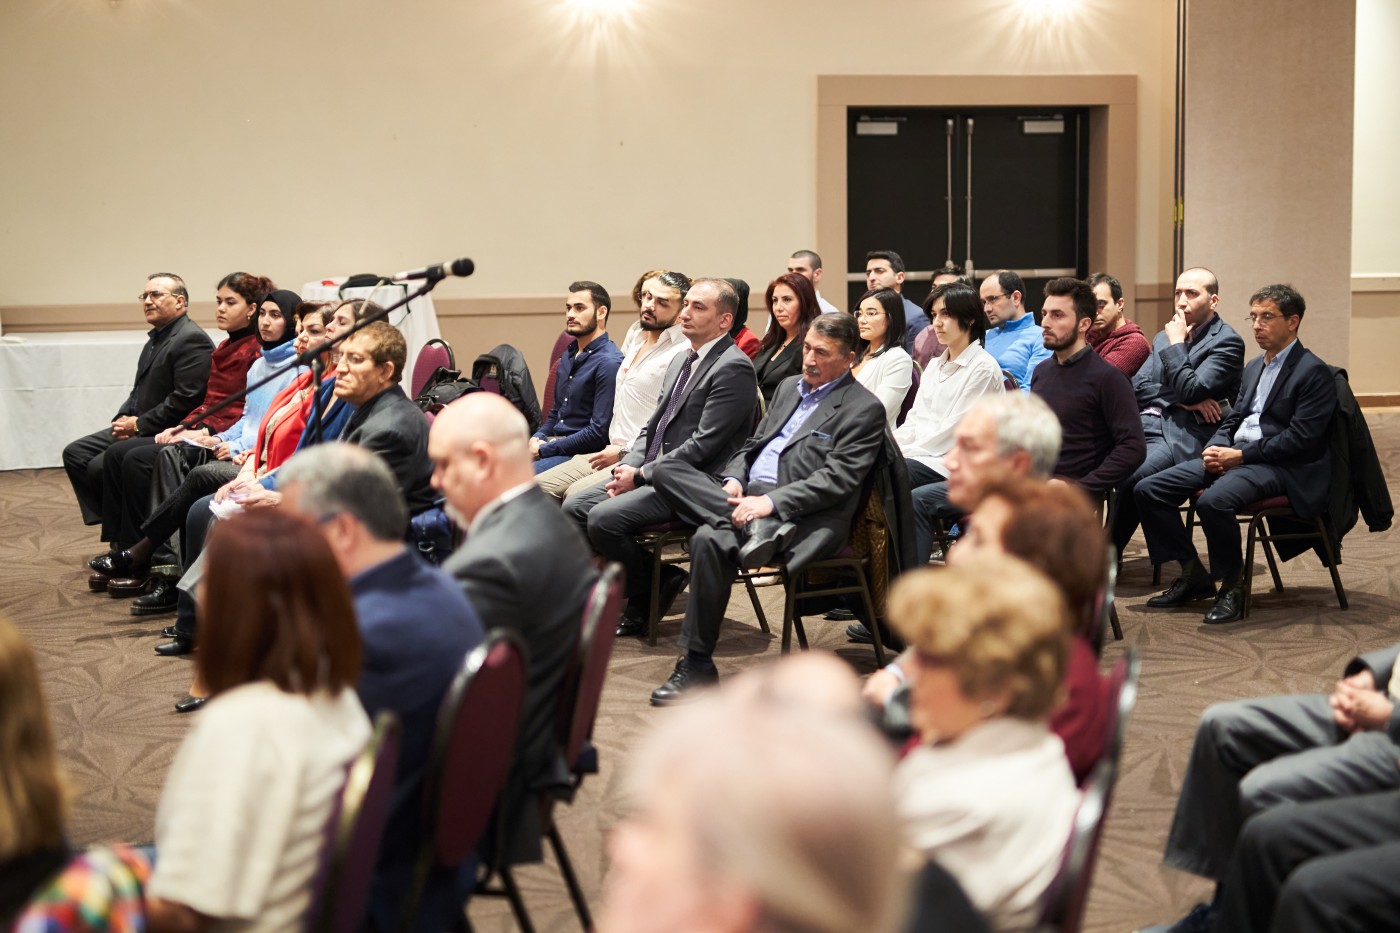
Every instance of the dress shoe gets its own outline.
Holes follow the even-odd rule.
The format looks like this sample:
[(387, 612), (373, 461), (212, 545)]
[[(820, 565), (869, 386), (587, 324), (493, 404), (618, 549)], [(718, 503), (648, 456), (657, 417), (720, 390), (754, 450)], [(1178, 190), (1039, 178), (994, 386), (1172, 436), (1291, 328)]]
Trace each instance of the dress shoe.
[(207, 701), (208, 697), (199, 697), (188, 695), (176, 702), (175, 709), (177, 713), (188, 713), (200, 709)]
[(1175, 608), (1183, 606), (1191, 602), (1216, 596), (1216, 586), (1198, 560), (1192, 560), (1183, 571), (1183, 575), (1175, 579), (1166, 591), (1150, 598), (1145, 602), (1148, 608)]
[(757, 569), (771, 565), (773, 558), (786, 550), (795, 532), (795, 525), (772, 517), (767, 517), (750, 521), (745, 527), (746, 541), (741, 547), (738, 554), (740, 566), (745, 569)]
[(167, 657), (182, 656), (190, 653), (193, 649), (193, 640), (176, 635), (171, 641), (155, 645), (155, 652), (159, 655)]
[[(855, 620), (856, 616), (852, 610), (843, 608), (837, 608), (826, 613), (823, 618), (827, 621), (845, 621), (849, 622)], [(861, 626), (862, 630), (865, 627)]]
[(650, 701), (653, 706), (663, 706), (670, 705), (682, 700), (684, 696), (697, 688), (716, 684), (718, 680), (718, 671), (712, 666), (704, 668), (693, 665), (683, 657), (677, 663), (671, 675), (665, 683), (652, 692)]
[(1239, 621), (1243, 617), (1244, 595), (1242, 587), (1230, 587), (1222, 589), (1217, 598), (1214, 605), (1203, 617), (1203, 622), (1207, 624), (1221, 624)]
[[(163, 576), (151, 577), (152, 583), (149, 592), (133, 601), (130, 611), (132, 615), (139, 616), (161, 614), (175, 611), (178, 603), (178, 589), (175, 581)], [(177, 637), (172, 630), (166, 637)]]
[(146, 575), (146, 568), (138, 567), (128, 551), (113, 551), (92, 560), (89, 565), (92, 570), (114, 578)]
[(88, 585), (90, 590), (94, 592), (105, 592), (111, 577), (105, 574), (94, 572), (88, 578)]
[(641, 614), (644, 610), (633, 613), (630, 606), (622, 614), (616, 629), (615, 636), (619, 638), (645, 636), (648, 632), (648, 620)]
[(665, 567), (662, 571), (662, 578), (659, 589), (659, 596), (658, 615), (662, 617), (668, 614), (673, 603), (687, 585), (690, 577), (689, 573), (677, 567)]
[(848, 640), (855, 643), (864, 644), (873, 644), (873, 636), (867, 626), (861, 622), (857, 621), (847, 626), (846, 633)]
[(149, 592), (153, 584), (153, 577), (146, 575), (136, 575), (128, 577), (113, 578), (108, 582), (107, 589), (108, 595), (114, 598), (122, 599), (140, 596)]

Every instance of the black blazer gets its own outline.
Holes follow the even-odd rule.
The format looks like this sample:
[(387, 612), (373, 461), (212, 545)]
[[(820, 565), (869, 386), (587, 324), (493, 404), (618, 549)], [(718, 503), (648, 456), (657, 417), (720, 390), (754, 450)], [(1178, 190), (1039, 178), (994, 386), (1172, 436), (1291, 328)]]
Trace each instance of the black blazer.
[(339, 439), (362, 447), (380, 456), (390, 466), (411, 514), (415, 515), (432, 507), (436, 498), (430, 484), (433, 467), (427, 453), (428, 423), (421, 409), (407, 397), (400, 385), (394, 385), (355, 410), (346, 424)]
[[(675, 458), (688, 463), (705, 473), (716, 473), (741, 445), (751, 432), (758, 403), (756, 379), (752, 363), (726, 334), (693, 369), (680, 402), (665, 430), (658, 459)], [(621, 463), (641, 469), (649, 442), (657, 429), (689, 350), (673, 357), (664, 378), (656, 407)], [(649, 467), (643, 473), (643, 483), (648, 480)]]
[(1139, 409), (1157, 407), (1162, 409), (1161, 425), (1163, 437), (1171, 451), (1174, 464), (1198, 458), (1217, 426), (1205, 421), (1194, 412), (1178, 406), (1198, 403), (1208, 398), (1217, 400), (1223, 407), (1234, 399), (1239, 388), (1244, 361), (1244, 343), (1239, 334), (1217, 314), (1201, 330), (1190, 344), (1169, 344), (1165, 332), (1159, 332), (1153, 341), (1151, 354), (1131, 380)]
[[(1337, 404), (1336, 388), (1330, 368), (1299, 342), (1291, 349), (1266, 401), (1260, 417), (1261, 439), (1241, 446), (1244, 464), (1268, 464), (1277, 468), (1294, 511), (1304, 518), (1313, 518), (1326, 508), (1330, 471), (1328, 432)], [(1240, 425), (1248, 413), (1265, 364), (1262, 354), (1246, 365), (1234, 407), (1205, 446), (1237, 446), (1234, 439)]]
[(132, 391), (115, 416), (137, 416), (139, 436), (152, 436), (178, 423), (203, 401), (212, 364), (213, 343), (203, 329), (185, 313), (160, 330), (153, 330), (141, 353)]
[[(798, 528), (788, 565), (791, 571), (836, 552), (846, 542), (862, 489), (876, 462), (886, 434), (886, 415), (881, 401), (847, 373), (811, 414), (779, 456), (778, 487), (768, 492), (778, 518), (796, 523)], [(747, 486), (750, 467), (768, 443), (783, 430), (800, 401), (797, 388), (802, 376), (791, 377), (780, 386), (766, 415), (755, 433), (731, 460), (721, 475), (738, 478)]]
[(555, 784), (568, 783), (567, 768), (556, 740), (555, 723), (566, 668), (577, 647), (586, 598), (598, 575), (580, 531), (538, 487), (532, 487), (485, 517), (443, 567), (457, 579), (485, 626), (510, 628), (521, 635), (529, 650), (526, 692), (515, 761), (500, 805), (504, 831), (493, 852), (507, 863), (540, 859), (540, 828), (536, 795)]
[(802, 358), (802, 341), (794, 339), (781, 351), (777, 343), (767, 350), (758, 353), (753, 362), (758, 378), (759, 388), (762, 393), (766, 403), (771, 404), (778, 388), (783, 381), (801, 372)]

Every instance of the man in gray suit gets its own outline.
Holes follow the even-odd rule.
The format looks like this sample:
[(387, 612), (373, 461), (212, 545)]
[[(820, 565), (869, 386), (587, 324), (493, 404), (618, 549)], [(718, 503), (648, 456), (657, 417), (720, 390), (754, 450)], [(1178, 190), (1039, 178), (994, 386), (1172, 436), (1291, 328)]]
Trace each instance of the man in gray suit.
[(680, 518), (699, 527), (691, 541), (692, 585), (679, 643), (686, 651), (668, 681), (651, 694), (653, 705), (673, 703), (691, 688), (718, 680), (712, 657), (738, 568), (760, 568), (780, 556), (790, 571), (837, 552), (846, 543), (863, 484), (868, 481), (886, 434), (882, 403), (850, 375), (857, 335), (854, 318), (848, 315), (821, 315), (810, 324), (803, 346), (803, 373), (782, 382), (758, 431), (715, 476), (675, 457), (657, 463), (650, 481)]
[(1146, 457), (1142, 465), (1117, 487), (1111, 525), (1112, 541), (1120, 556), (1140, 524), (1133, 492), (1140, 481), (1177, 464), (1198, 459), (1238, 391), (1244, 360), (1244, 342), (1238, 333), (1216, 313), (1219, 298), (1217, 278), (1209, 269), (1194, 267), (1181, 272), (1175, 287), (1175, 314), (1154, 340), (1151, 353), (1132, 379), (1147, 447)]
[[(739, 300), (733, 287), (721, 279), (696, 279), (686, 294), (679, 317), (680, 328), (690, 344), (690, 352), (678, 354), (666, 371), (657, 406), (623, 460), (613, 468), (613, 479), (604, 487), (596, 487), (572, 496), (565, 502), (564, 512), (584, 529), (595, 550), (608, 560), (620, 562), (626, 570), (628, 606), (617, 630), (618, 637), (645, 634), (652, 581), (652, 559), (635, 542), (635, 534), (649, 526), (678, 520), (672, 505), (649, 484), (658, 466), (673, 459), (688, 464), (703, 474), (717, 473), (747, 438), (753, 426), (758, 396), (754, 366), (728, 334)], [(660, 610), (663, 614), (688, 581), (688, 574), (676, 567), (667, 567), (662, 581)]]
[(499, 805), (503, 829), (483, 856), (497, 864), (540, 860), (539, 795), (558, 782), (567, 782), (567, 763), (562, 760), (554, 731), (567, 665), (577, 646), (585, 602), (597, 576), (580, 534), (536, 484), (527, 423), (519, 411), (501, 396), (483, 392), (465, 396), (444, 409), (431, 428), (428, 450), (434, 465), (431, 485), (445, 496), (449, 511), (468, 536), (443, 566), (457, 580), (485, 626), (512, 628), (524, 638), (529, 654), (528, 678), (515, 762)]

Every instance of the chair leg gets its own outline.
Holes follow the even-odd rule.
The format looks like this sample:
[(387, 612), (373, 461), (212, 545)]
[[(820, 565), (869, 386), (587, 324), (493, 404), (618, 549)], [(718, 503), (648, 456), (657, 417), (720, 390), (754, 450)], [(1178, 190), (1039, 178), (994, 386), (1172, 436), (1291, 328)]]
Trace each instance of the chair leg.
[(518, 925), (523, 933), (535, 933), (535, 929), (527, 911), (524, 902), (510, 868), (502, 866), (499, 871), (503, 887)]
[(1338, 568), (1338, 556), (1332, 545), (1330, 522), (1319, 516), (1316, 520), (1324, 552), (1326, 556), (1326, 562), (1341, 609), (1346, 611), (1349, 606)]
[(1262, 515), (1256, 514), (1250, 521), (1247, 529), (1246, 550), (1243, 565), (1241, 571), (1243, 578), (1243, 597), (1241, 618), (1248, 618), (1250, 613), (1252, 597), (1252, 585), (1254, 556), (1257, 536), (1259, 527), (1263, 520)]
[(1114, 639), (1121, 642), (1124, 638), (1115, 602), (1109, 609), (1109, 620)]
[(653, 563), (648, 620), (647, 642), (649, 646), (654, 647), (657, 643), (657, 634), (659, 625), (660, 607), (660, 593), (661, 573), (663, 566), (664, 539), (658, 541), (653, 557)]
[(771, 630), (757, 592), (750, 575), (745, 574), (743, 578), (749, 598), (753, 607), (761, 631), (766, 634), (771, 634)]
[(1280, 574), (1271, 539), (1268, 534), (1266, 526), (1261, 525), (1260, 541), (1273, 581), (1275, 592), (1283, 592), (1283, 587)]
[(795, 617), (795, 592), (799, 581), (785, 576), (784, 581), (785, 597), (783, 615), (783, 624), (780, 653), (785, 654), (790, 653)]
[(580, 886), (563, 842), (556, 825), (551, 822), (547, 834), (558, 864), (560, 872), (564, 879), (576, 912), (584, 931), (591, 931), (593, 926), (586, 899)]
[(794, 616), (793, 623), (800, 649), (804, 651), (809, 650), (809, 646), (802, 620), (800, 616)]
[(883, 645), (879, 622), (873, 604), (866, 574), (861, 566), (857, 565), (856, 569), (858, 581), (861, 589), (861, 595), (869, 623), (877, 664), (882, 669), (886, 664), (886, 653)]

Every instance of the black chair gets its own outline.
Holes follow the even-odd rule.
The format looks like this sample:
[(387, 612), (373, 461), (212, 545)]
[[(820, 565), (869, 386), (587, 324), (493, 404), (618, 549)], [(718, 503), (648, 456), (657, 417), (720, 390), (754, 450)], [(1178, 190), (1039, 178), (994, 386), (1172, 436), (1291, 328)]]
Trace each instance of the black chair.
[[(401, 908), (399, 930), (412, 929), (432, 867), (460, 865), (477, 846), (489, 825), (513, 761), (527, 675), (527, 650), (520, 636), (511, 630), (494, 629), (467, 656), (444, 697), (439, 710), (423, 791), (424, 845), (419, 855), (409, 894)], [(528, 928), (528, 915), (513, 878), (502, 872), (504, 892), (523, 928)]]
[(1115, 593), (1118, 570), (1117, 550), (1110, 544), (1107, 550), (1106, 582), (1104, 588), (1098, 595), (1094, 611), (1096, 620), (1093, 645), (1096, 653), (1102, 650), (1104, 628), (1111, 628), (1115, 641), (1121, 641), (1124, 637), (1116, 608)]
[(400, 726), (397, 716), (388, 710), (377, 715), (371, 741), (348, 767), (346, 781), (336, 798), (326, 828), (320, 864), (313, 882), (313, 894), (305, 920), (306, 933), (357, 933), (362, 928), (367, 910), (370, 885), (378, 855), (380, 841), (390, 808), (398, 755)]

